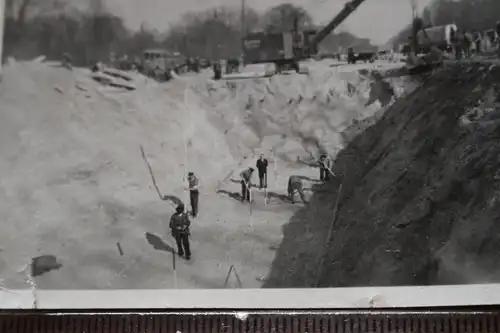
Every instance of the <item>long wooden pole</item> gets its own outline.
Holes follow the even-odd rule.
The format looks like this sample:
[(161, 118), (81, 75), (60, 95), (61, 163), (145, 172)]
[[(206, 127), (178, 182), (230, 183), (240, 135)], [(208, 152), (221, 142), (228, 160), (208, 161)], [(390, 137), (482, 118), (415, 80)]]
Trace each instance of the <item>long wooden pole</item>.
[(246, 21), (245, 17), (246, 7), (246, 2), (245, 0), (241, 0), (241, 54), (245, 53), (244, 52), (244, 41), (246, 34)]
[(174, 289), (177, 289), (177, 280), (176, 263), (176, 255), (174, 250), (172, 250), (172, 257), (173, 265), (174, 281)]
[(5, 19), (4, 21), (5, 15), (5, 0), (0, 0), (0, 75), (1, 77), (2, 69), (3, 50), (4, 30), (4, 25)]

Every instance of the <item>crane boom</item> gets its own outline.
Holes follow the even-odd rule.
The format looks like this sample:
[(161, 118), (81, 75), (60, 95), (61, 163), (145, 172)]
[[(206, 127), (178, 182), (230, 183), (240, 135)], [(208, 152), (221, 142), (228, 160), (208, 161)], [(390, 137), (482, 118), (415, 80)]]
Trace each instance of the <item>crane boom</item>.
[(315, 50), (319, 44), (331, 31), (337, 27), (353, 12), (366, 0), (352, 0), (345, 4), (344, 8), (322, 29), (315, 35), (311, 42), (309, 46), (309, 50)]

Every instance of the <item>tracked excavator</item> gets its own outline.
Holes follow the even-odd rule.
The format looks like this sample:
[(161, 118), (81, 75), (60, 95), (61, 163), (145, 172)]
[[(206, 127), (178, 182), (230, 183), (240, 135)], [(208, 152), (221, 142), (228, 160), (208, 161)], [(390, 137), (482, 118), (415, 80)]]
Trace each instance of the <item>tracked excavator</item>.
[[(278, 33), (265, 33), (263, 32), (250, 34), (245, 37), (243, 42), (244, 58), (244, 64), (274, 63), (276, 67), (276, 72), (280, 72), (284, 69), (293, 69), (299, 72), (299, 61), (309, 58), (317, 53), (319, 44), (336, 28), (346, 20), (365, 0), (351, 0), (345, 4), (344, 8), (324, 27), (318, 32), (311, 30), (298, 31), (296, 21), (293, 31)], [(410, 75), (430, 70), (441, 63), (442, 53), (434, 47), (426, 58), (420, 58), (416, 56), (419, 47), (417, 38), (417, 34), (423, 29), (421, 18), (414, 17), (412, 28), (411, 59), (408, 59), (408, 70)]]
[(296, 21), (293, 31), (278, 33), (266, 33), (262, 32), (250, 34), (244, 38), (243, 45), (245, 64), (274, 63), (278, 72), (284, 69), (293, 69), (299, 71), (299, 61), (309, 58), (317, 53), (319, 44), (336, 28), (350, 16), (365, 0), (351, 0), (345, 4), (344, 8), (324, 27), (318, 32), (311, 30), (298, 31)]

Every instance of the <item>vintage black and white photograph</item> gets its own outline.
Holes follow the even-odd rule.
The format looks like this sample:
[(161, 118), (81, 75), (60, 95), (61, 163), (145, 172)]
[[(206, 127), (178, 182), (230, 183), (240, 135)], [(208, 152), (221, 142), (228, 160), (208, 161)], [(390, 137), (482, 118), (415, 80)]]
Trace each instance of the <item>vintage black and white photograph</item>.
[(301, 288), (475, 284), (500, 282), (500, 0), (0, 0), (3, 10), (0, 86), (0, 288), (5, 289), (168, 289)]

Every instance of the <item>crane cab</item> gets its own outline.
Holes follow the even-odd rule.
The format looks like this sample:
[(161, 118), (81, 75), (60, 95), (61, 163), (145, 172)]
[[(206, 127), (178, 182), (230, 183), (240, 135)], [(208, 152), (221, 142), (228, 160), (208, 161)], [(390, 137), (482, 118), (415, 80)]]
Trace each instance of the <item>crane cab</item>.
[(315, 33), (315, 30), (304, 30), (306, 31), (294, 32), (270, 33), (258, 32), (247, 35), (244, 40), (244, 61), (245, 65), (249, 64), (274, 63), (278, 72), (291, 69), (299, 71), (298, 61), (306, 59), (310, 57), (314, 52), (303, 53), (302, 50), (307, 49), (311, 40)]

